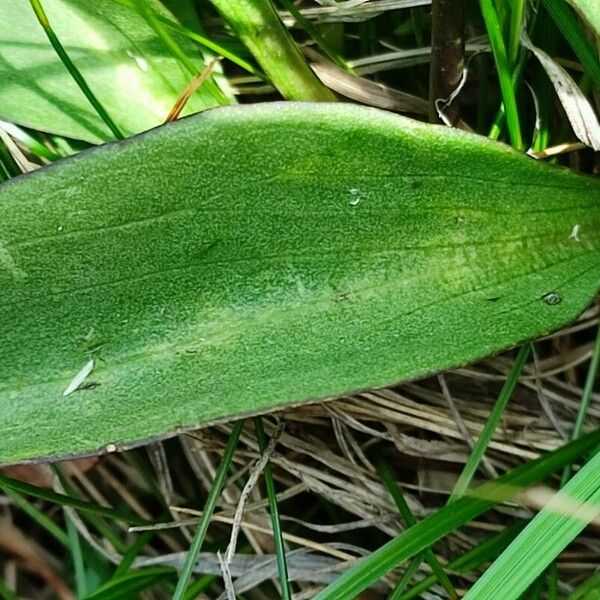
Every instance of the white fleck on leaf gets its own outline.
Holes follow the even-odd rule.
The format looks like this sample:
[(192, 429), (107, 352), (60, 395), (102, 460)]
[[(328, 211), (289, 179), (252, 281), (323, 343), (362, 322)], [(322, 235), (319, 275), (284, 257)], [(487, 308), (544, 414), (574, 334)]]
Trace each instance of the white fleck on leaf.
[(71, 394), (78, 389), (85, 380), (90, 374), (94, 367), (94, 360), (90, 359), (77, 374), (71, 381), (63, 393), (65, 397)]
[(565, 69), (561, 66), (542, 50), (534, 45), (524, 33), (522, 33), (522, 43), (527, 48), (537, 57), (548, 75), (564, 108), (576, 136), (580, 140), (597, 151), (600, 150), (600, 124), (591, 104)]

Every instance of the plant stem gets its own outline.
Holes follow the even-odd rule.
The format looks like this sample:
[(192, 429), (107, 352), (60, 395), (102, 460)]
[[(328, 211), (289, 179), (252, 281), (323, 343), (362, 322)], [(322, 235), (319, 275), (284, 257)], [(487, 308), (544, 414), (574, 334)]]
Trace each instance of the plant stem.
[(211, 0), (213, 4), (247, 47), (275, 86), (285, 99), (305, 101), (336, 101), (333, 93), (320, 82), (310, 68), (296, 44), (283, 24), (269, 0)]
[[(438, 100), (448, 99), (457, 88), (463, 75), (464, 65), (464, 0), (432, 0), (431, 61), (429, 83), (430, 122), (439, 122), (436, 104)], [(444, 110), (444, 115), (452, 125), (457, 121), (459, 113), (459, 104), (456, 99)]]

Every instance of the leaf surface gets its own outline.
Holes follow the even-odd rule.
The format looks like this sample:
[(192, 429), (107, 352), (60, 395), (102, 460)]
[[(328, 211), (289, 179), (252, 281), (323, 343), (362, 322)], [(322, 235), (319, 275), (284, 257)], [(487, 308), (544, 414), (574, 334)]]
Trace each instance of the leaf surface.
[(177, 430), (397, 382), (470, 361), (553, 330), (576, 318), (591, 300), (600, 282), (600, 182), (534, 161), (502, 145), (457, 131), (422, 124), (374, 109), (351, 105), (275, 103), (211, 110), (121, 142), (94, 149), (0, 185), (0, 463), (91, 452), (113, 444), (127, 444)]
[[(116, 0), (93, 2), (86, 0), (45, 0), (43, 4), (50, 22), (60, 41), (94, 93), (123, 132), (131, 135), (158, 125), (164, 121), (177, 98), (187, 85), (204, 67), (202, 57), (190, 41), (175, 34), (174, 39), (196, 70), (192, 72), (174, 57), (141, 15)], [(28, 0), (0, 1), (0, 118), (51, 133), (96, 143), (112, 139), (111, 133), (92, 107), (54, 51), (36, 18)], [(217, 106), (224, 95), (212, 78), (190, 98), (185, 110), (185, 114)], [(157, 0), (144, 0), (151, 10), (169, 16)]]
[(569, 0), (570, 4), (574, 6), (587, 21), (598, 36), (600, 36), (600, 4), (595, 0)]

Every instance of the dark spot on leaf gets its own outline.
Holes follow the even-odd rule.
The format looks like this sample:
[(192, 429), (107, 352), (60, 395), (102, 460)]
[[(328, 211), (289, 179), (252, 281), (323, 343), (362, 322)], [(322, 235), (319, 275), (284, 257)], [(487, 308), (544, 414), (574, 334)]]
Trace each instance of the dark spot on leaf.
[(351, 292), (346, 292), (338, 294), (335, 298), (335, 302), (342, 302), (347, 301), (351, 299)]
[(500, 297), (489, 297), (491, 298), (487, 298), (486, 300), (493, 303), (497, 302), (499, 299), (500, 301)]
[(86, 381), (81, 384), (76, 391), (92, 390), (93, 389), (102, 385), (98, 382), (92, 381)]

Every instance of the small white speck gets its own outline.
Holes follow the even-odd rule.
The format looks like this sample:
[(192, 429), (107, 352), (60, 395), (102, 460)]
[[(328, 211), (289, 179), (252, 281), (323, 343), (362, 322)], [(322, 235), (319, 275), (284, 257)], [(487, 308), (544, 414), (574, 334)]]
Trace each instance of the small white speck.
[(62, 232), (63, 230), (63, 226), (58, 226), (57, 229), (58, 232)]
[(135, 54), (129, 50), (128, 49), (127, 54), (127, 55), (134, 60), (136, 64), (141, 71), (146, 72), (148, 71), (149, 66), (146, 60), (143, 58)]
[(577, 224), (573, 226), (570, 236), (570, 240), (571, 239), (578, 242), (580, 241), (579, 236), (580, 226), (581, 225)]
[(92, 371), (94, 367), (94, 360), (90, 359), (71, 381), (63, 393), (65, 397), (71, 394), (79, 388)]
[(109, 453), (113, 453), (117, 451), (117, 448), (115, 444), (108, 444), (106, 447), (106, 452)]
[(360, 195), (360, 190), (356, 188), (351, 188), (347, 191), (349, 191), (351, 197), (350, 202), (349, 202), (351, 206), (356, 206), (360, 203), (362, 199)]

